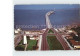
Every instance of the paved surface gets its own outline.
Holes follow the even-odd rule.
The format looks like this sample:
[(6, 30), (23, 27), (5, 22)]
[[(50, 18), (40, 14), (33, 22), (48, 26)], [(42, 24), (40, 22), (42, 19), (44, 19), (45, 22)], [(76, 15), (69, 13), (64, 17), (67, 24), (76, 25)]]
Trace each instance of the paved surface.
[(18, 44), (22, 39), (22, 35), (17, 35), (14, 39), (14, 42), (15, 48)]
[[(60, 34), (57, 32), (52, 28), (51, 30), (55, 33), (51, 34), (48, 35), (55, 35), (58, 40), (61, 44), (65, 51), (66, 50), (70, 50), (70, 48), (67, 43), (62, 37), (62, 34)], [(49, 29), (46, 29), (46, 30), (43, 35), (42, 39), (41, 50), (49, 50), (48, 42), (47, 41), (46, 37), (48, 33)]]
[(26, 52), (27, 46), (27, 44), (25, 44), (24, 52), (25, 50)]
[(41, 50), (41, 46), (42, 40), (42, 36), (41, 34), (39, 38), (40, 38), (38, 41), (37, 46), (39, 46), (38, 50)]
[(61, 44), (63, 46), (64, 50), (70, 50), (70, 48), (67, 43), (62, 37), (62, 35), (61, 35), (52, 28), (52, 31), (55, 32), (55, 36), (56, 36), (58, 40)]
[[(52, 28), (51, 30), (55, 33), (50, 35), (55, 35), (56, 36), (58, 40), (61, 44), (63, 46), (64, 50), (70, 50), (70, 48), (66, 42), (62, 37), (62, 34), (60, 34), (57, 32)], [(47, 30), (43, 33), (42, 37), (41, 50), (49, 50), (48, 42), (47, 41), (46, 37), (48, 33), (49, 29), (45, 29)], [(22, 35), (19, 35), (15, 37), (14, 42), (15, 46), (15, 48), (18, 44), (22, 39)]]
[(47, 30), (43, 33), (42, 39), (41, 50), (49, 50), (48, 42), (47, 41), (46, 36), (49, 29), (45, 29)]

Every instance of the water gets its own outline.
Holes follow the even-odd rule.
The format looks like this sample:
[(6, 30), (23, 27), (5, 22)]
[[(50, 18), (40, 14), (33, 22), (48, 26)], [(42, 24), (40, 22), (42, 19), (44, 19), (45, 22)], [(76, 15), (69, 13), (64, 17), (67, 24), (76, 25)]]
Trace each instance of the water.
[[(45, 27), (47, 26), (41, 27), (41, 24), (42, 25), (46, 25), (45, 18), (45, 14), (49, 11), (51, 10), (14, 10), (14, 25), (16, 29), (16, 26), (20, 25), (40, 25), (38, 28), (39, 30), (40, 29), (46, 28)], [(55, 13), (51, 15), (50, 16), (50, 20), (52, 25), (66, 25), (70, 24), (68, 25), (75, 23), (79, 23), (80, 22), (79, 9), (66, 9), (62, 10), (55, 10)], [(22, 29), (37, 29), (37, 28), (33, 27), (34, 28), (28, 28), (22, 27)]]

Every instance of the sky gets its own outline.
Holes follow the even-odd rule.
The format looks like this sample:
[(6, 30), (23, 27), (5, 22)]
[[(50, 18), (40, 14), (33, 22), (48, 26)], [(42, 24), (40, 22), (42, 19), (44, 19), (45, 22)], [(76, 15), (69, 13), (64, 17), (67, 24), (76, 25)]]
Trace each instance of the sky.
[(58, 9), (70, 9), (79, 8), (79, 5), (78, 4), (74, 5), (76, 4), (50, 4), (46, 5), (47, 4), (43, 5), (16, 5), (15, 4), (14, 9), (19, 10), (36, 10), (49, 9), (53, 9), (51, 10)]

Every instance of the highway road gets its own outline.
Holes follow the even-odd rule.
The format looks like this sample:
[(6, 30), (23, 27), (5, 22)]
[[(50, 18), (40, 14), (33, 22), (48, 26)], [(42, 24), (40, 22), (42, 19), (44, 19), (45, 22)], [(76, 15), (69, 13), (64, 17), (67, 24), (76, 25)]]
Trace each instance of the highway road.
[(14, 46), (16, 47), (18, 44), (22, 39), (23, 38), (22, 35), (17, 35), (14, 39)]
[(57, 38), (59, 42), (60, 42), (64, 49), (65, 50), (70, 50), (70, 48), (67, 43), (62, 37), (62, 35), (57, 32), (52, 28), (52, 31), (56, 33), (54, 34)]
[(42, 39), (41, 50), (49, 50), (49, 48), (46, 36), (47, 36), (47, 33), (49, 29), (45, 29), (47, 30), (43, 33)]
[[(56, 32), (52, 27), (51, 30), (55, 33), (51, 34), (48, 35), (55, 35), (58, 40), (61, 44), (65, 51), (66, 50), (70, 50), (70, 48), (66, 42), (58, 32)], [(49, 29), (46, 29), (46, 30), (43, 34), (41, 47), (41, 50), (49, 50), (48, 41), (47, 43), (47, 38), (46, 38), (48, 34)]]

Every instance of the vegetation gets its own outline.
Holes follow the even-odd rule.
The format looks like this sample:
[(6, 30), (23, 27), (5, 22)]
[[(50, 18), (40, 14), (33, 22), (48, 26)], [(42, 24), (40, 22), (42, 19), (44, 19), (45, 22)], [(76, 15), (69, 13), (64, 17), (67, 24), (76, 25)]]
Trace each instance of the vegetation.
[(23, 51), (25, 47), (24, 45), (17, 45), (19, 46), (15, 47), (15, 50), (19, 50)]
[[(37, 40), (30, 40), (30, 38), (31, 37), (27, 36), (27, 41), (28, 45), (26, 50), (34, 50), (38, 48), (37, 45)], [(23, 51), (25, 47), (25, 45), (23, 45), (23, 39), (19, 42), (18, 46), (15, 47), (15, 50), (19, 50)]]
[(21, 40), (18, 45), (18, 46), (15, 47), (15, 50), (19, 50), (23, 51), (25, 47), (25, 45), (23, 45), (23, 40)]
[(49, 45), (49, 49), (52, 50), (63, 50), (63, 48), (59, 41), (57, 40), (56, 36), (47, 36), (47, 40)]
[(54, 33), (51, 29), (47, 32), (50, 33)]
[(37, 40), (28, 40), (28, 43), (27, 50), (35, 50), (37, 47)]
[(72, 28), (70, 29), (75, 31), (76, 33), (77, 31), (78, 37), (77, 36), (73, 36), (74, 39), (78, 41), (80, 41), (80, 27), (76, 27), (78, 28)]
[(21, 40), (18, 45), (23, 44), (23, 40)]
[(73, 31), (77, 32), (77, 34), (80, 34), (80, 27), (76, 27), (78, 28), (71, 28), (71, 30), (75, 30)]

